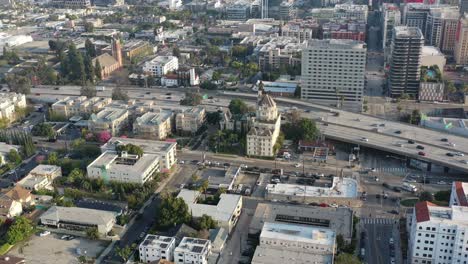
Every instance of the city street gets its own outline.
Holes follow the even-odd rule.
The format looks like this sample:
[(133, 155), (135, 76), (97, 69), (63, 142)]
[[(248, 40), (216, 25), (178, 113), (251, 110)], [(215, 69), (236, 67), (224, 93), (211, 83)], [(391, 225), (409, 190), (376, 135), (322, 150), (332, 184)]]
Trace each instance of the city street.
[[(398, 232), (397, 220), (385, 218), (361, 218), (361, 237), (359, 252), (365, 261), (365, 263), (371, 264), (375, 263), (384, 264), (388, 264), (393, 263), (398, 264), (402, 264), (400, 242)], [(392, 258), (395, 262), (391, 262)], [(362, 235), (363, 231), (365, 235)]]

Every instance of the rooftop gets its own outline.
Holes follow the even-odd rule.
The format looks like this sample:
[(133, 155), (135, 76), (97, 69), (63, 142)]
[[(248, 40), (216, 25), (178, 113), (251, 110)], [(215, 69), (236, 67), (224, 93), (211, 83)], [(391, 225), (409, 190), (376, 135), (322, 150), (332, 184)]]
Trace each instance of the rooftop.
[(115, 214), (110, 212), (92, 209), (81, 208), (75, 207), (70, 207), (52, 206), (51, 208), (41, 215), (40, 219), (52, 219), (57, 222), (62, 221), (77, 223), (81, 224), (98, 225), (106, 225), (115, 219)]
[(3, 142), (0, 142), (0, 153), (4, 153), (5, 154), (10, 152), (10, 150), (17, 150), (21, 147), (20, 146), (14, 145), (10, 145)]
[(88, 167), (103, 168), (117, 170), (126, 171), (134, 173), (137, 175), (144, 173), (154, 162), (155, 160), (159, 160), (159, 156), (155, 154), (146, 153), (139, 157), (136, 155), (123, 154), (119, 155), (113, 151), (106, 151), (93, 161)]
[(57, 173), (55, 172), (61, 171), (61, 167), (53, 165), (38, 164), (34, 169), (30, 171), (30, 174), (35, 175), (47, 175), (53, 173)]
[(209, 250), (210, 244), (211, 244), (209, 240), (188, 237), (184, 237), (176, 249), (176, 251), (181, 252), (191, 253), (202, 254), (206, 254)]
[(140, 245), (140, 247), (149, 247), (161, 249), (167, 249), (171, 244), (175, 243), (175, 238), (173, 237), (154, 235), (148, 234)]
[(444, 55), (440, 50), (439, 48), (432, 46), (423, 46), (422, 51), (422, 55), (425, 56), (444, 56)]
[(323, 49), (340, 49), (357, 50), (361, 50), (365, 52), (367, 48), (366, 44), (363, 42), (354, 40), (346, 39), (327, 39), (321, 40), (315, 39), (311, 39), (307, 41), (307, 47), (311, 47)]
[(432, 203), (424, 201), (426, 202), (418, 202), (415, 206), (416, 221), (419, 223), (428, 221), (435, 222), (450, 224), (462, 225), (468, 227), (468, 222), (465, 220), (468, 219), (468, 207), (462, 206), (458, 206), (446, 207), (438, 206)]
[(351, 198), (357, 197), (357, 193), (358, 185), (355, 179), (347, 178), (333, 177), (332, 187), (323, 187), (309, 186), (290, 184), (268, 184), (266, 189), (269, 194), (289, 195), (296, 196), (321, 197)]
[(333, 246), (335, 242), (335, 232), (327, 228), (323, 228), (291, 224), (275, 223), (266, 222), (263, 227), (260, 238), (265, 238), (294, 241), (305, 243), (311, 243), (325, 245), (329, 246)]
[(460, 206), (468, 206), (468, 182), (453, 181), (455, 182), (451, 183), (454, 185), (454, 188), (456, 193), (454, 194), (457, 196), (459, 203)]
[(164, 110), (160, 110), (162, 111), (152, 112), (147, 112), (140, 117), (137, 118), (135, 122), (139, 125), (158, 125), (164, 122), (172, 116), (173, 112), (172, 111)]
[(109, 150), (115, 151), (116, 147), (119, 145), (124, 145), (131, 144), (136, 145), (142, 148), (144, 153), (153, 154), (158, 154), (169, 151), (170, 149), (175, 147), (177, 143), (173, 142), (163, 141), (158, 141), (141, 139), (131, 138), (126, 138), (112, 137), (107, 143), (101, 146), (101, 149), (103, 152)]
[(125, 115), (128, 115), (128, 110), (123, 108), (105, 107), (105, 108), (96, 114), (92, 114), (90, 118), (90, 120), (94, 121), (95, 122), (100, 122), (104, 123), (113, 121), (120, 118)]
[(171, 56), (158, 56), (156, 57), (150, 61), (148, 62), (158, 64), (164, 64), (170, 62), (170, 61), (176, 59), (177, 61), (177, 57)]
[(257, 246), (251, 263), (261, 264), (282, 263), (304, 264), (319, 263), (324, 263), (328, 264), (333, 262), (333, 258), (332, 254), (322, 255), (312, 254), (285, 249), (281, 250), (276, 248), (270, 248), (261, 246)]
[(184, 189), (182, 189), (177, 197), (182, 199), (186, 202), (194, 217), (200, 217), (205, 214), (211, 216), (214, 220), (227, 222), (233, 215), (239, 203), (243, 196), (221, 193), (220, 200), (217, 205), (213, 205), (201, 204), (195, 203), (197, 199), (200, 195), (201, 192)]
[(423, 39), (424, 37), (422, 34), (421, 30), (417, 27), (399, 26), (393, 27), (396, 34), (396, 37), (401, 38), (418, 38)]

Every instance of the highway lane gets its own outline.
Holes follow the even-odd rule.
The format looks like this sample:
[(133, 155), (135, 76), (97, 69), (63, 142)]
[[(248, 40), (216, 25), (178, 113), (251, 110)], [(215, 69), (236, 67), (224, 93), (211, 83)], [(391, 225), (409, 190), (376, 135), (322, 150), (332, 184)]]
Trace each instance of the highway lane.
[[(325, 137), (341, 141), (345, 141), (351, 143), (394, 153), (400, 155), (431, 162), (444, 166), (455, 168), (461, 171), (468, 172), (468, 164), (461, 162), (468, 160), (468, 157), (457, 157), (459, 156), (450, 157), (445, 154), (450, 151), (444, 149), (425, 145), (423, 150), (418, 149), (415, 147), (419, 144), (410, 144), (405, 140), (395, 138), (388, 135), (358, 130), (351, 128), (330, 124), (326, 125), (320, 124), (319, 127), (321, 132)], [(417, 154), (421, 151), (425, 153), (425, 157)], [(363, 141), (364, 137), (369, 141)], [(402, 148), (398, 145), (396, 144), (402, 144)]]

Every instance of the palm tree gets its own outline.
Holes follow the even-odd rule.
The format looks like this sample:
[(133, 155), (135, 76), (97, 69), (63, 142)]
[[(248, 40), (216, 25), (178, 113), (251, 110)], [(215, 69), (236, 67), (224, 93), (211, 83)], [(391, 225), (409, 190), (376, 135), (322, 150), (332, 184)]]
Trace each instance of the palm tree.
[(229, 134), (228, 140), (230, 143), (231, 149), (233, 145), (233, 144), (237, 142), (238, 140), (238, 135), (234, 133), (230, 133), (232, 134)]
[(216, 153), (219, 149), (220, 141), (222, 140), (224, 136), (224, 132), (222, 130), (218, 130), (215, 134), (215, 138), (217, 143), (216, 148)]

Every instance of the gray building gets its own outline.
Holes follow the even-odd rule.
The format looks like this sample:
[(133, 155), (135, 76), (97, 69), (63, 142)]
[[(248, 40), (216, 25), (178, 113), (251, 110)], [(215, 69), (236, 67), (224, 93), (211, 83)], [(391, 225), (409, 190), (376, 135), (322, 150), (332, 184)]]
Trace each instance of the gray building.
[(250, 16), (250, 14), (251, 4), (247, 3), (239, 3), (235, 2), (237, 3), (230, 3), (226, 8), (226, 13), (227, 19), (232, 20), (247, 20)]
[(427, 18), (430, 12), (430, 6), (425, 4), (419, 3), (409, 3), (405, 5), (403, 13), (403, 25), (405, 25), (409, 27), (418, 27), (421, 31), (423, 35), (425, 35), (426, 29)]
[(349, 208), (340, 208), (322, 207), (304, 206), (284, 204), (259, 203), (249, 226), (249, 234), (259, 234), (265, 222), (274, 223), (287, 223), (307, 226), (328, 228), (343, 236), (345, 240), (350, 240), (352, 236), (353, 216), (353, 211)]
[(399, 26), (394, 28), (393, 37), (391, 45), (390, 77), (388, 81), (389, 92), (391, 97), (399, 97), (404, 93), (416, 98), (418, 94), (420, 81), (420, 72), (422, 52), (422, 48), (424, 44), (424, 38), (420, 29), (416, 27)]
[[(383, 3), (382, 6), (382, 17), (381, 15), (382, 20), (381, 24), (382, 32), (382, 44), (385, 55), (387, 53), (391, 43), (393, 31), (394, 27), (401, 25), (401, 13), (399, 8), (397, 5), (390, 3)], [(371, 34), (368, 35), (371, 37)]]

